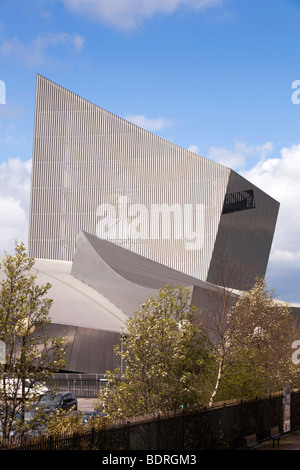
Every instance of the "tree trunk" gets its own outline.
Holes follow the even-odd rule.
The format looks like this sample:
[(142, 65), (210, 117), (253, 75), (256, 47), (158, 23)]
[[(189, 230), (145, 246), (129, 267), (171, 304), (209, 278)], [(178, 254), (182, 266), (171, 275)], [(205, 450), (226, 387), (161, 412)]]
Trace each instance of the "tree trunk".
[(216, 383), (209, 402), (209, 407), (211, 407), (213, 403), (219, 388), (220, 383), (222, 376), (224, 360), (224, 353), (223, 351), (220, 360), (218, 369), (218, 373)]

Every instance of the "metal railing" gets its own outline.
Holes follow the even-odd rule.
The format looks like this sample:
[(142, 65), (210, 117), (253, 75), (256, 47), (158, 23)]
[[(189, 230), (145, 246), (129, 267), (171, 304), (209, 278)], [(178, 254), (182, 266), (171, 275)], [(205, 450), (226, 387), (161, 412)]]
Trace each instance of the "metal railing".
[[(245, 447), (245, 435), (256, 433), (258, 440), (263, 441), (269, 439), (269, 431), (271, 427), (278, 426), (282, 432), (283, 420), (283, 395), (279, 394), (268, 398), (237, 402), (200, 410), (196, 412), (182, 412), (165, 417), (160, 417), (125, 423), (121, 425), (99, 430), (94, 429), (84, 433), (65, 436), (50, 436), (23, 442), (2, 443), (2, 448), (17, 448), (23, 450), (62, 450), (66, 449), (129, 450), (206, 450), (237, 449)], [(299, 429), (300, 425), (300, 391), (291, 392), (291, 430)]]
[(67, 374), (54, 374), (54, 383), (57, 388), (62, 391), (73, 391), (78, 398), (97, 398), (99, 394), (99, 390), (107, 385), (108, 382), (103, 375), (72, 374), (65, 373)]

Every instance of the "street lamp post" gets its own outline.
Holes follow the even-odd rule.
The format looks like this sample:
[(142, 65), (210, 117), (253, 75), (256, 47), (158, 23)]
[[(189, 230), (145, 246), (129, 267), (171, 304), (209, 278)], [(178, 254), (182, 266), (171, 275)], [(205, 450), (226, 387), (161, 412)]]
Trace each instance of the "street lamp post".
[(34, 333), (35, 327), (33, 324), (31, 325), (28, 317), (23, 317), (25, 318), (20, 319), (17, 324), (15, 329), (16, 335), (20, 337), (21, 341), (20, 363), (21, 375), (21, 396), (22, 400), (21, 417), (22, 422), (24, 422), (25, 416), (25, 384), (26, 378), (24, 368), (24, 361), (26, 352), (25, 351), (26, 339)]
[(123, 342), (125, 338), (126, 340), (126, 335), (122, 333), (120, 336), (120, 340), (121, 346), (120, 350), (121, 354), (121, 379), (123, 376), (124, 371), (123, 368), (124, 370), (123, 357)]

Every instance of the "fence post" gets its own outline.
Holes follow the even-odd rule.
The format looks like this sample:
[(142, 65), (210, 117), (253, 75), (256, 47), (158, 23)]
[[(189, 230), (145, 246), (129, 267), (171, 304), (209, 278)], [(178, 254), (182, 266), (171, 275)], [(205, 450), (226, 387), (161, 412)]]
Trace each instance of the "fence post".
[(131, 422), (127, 421), (126, 434), (126, 443), (125, 448), (126, 450), (130, 450), (130, 434), (131, 432), (130, 423)]
[(95, 439), (95, 430), (93, 426), (91, 432), (90, 446), (90, 450), (92, 450), (94, 445)]
[(186, 449), (185, 448), (185, 411), (183, 408), (182, 413), (182, 450)]
[(157, 431), (156, 446), (156, 450), (160, 450), (160, 441), (161, 435), (160, 437), (161, 430), (160, 415), (158, 415), (157, 424)]

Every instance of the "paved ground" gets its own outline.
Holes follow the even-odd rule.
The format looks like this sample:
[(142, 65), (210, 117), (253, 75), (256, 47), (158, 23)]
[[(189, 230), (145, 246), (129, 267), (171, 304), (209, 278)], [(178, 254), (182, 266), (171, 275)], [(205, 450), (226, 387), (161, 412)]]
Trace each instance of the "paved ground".
[(78, 398), (78, 410), (83, 411), (93, 411), (95, 406), (95, 402), (97, 402), (97, 398)]
[(274, 448), (272, 441), (268, 441), (257, 449), (258, 450), (272, 450), (276, 451), (283, 450), (300, 450), (300, 431), (295, 431), (293, 432), (287, 433), (284, 437), (280, 439), (279, 446), (278, 446), (276, 442)]

